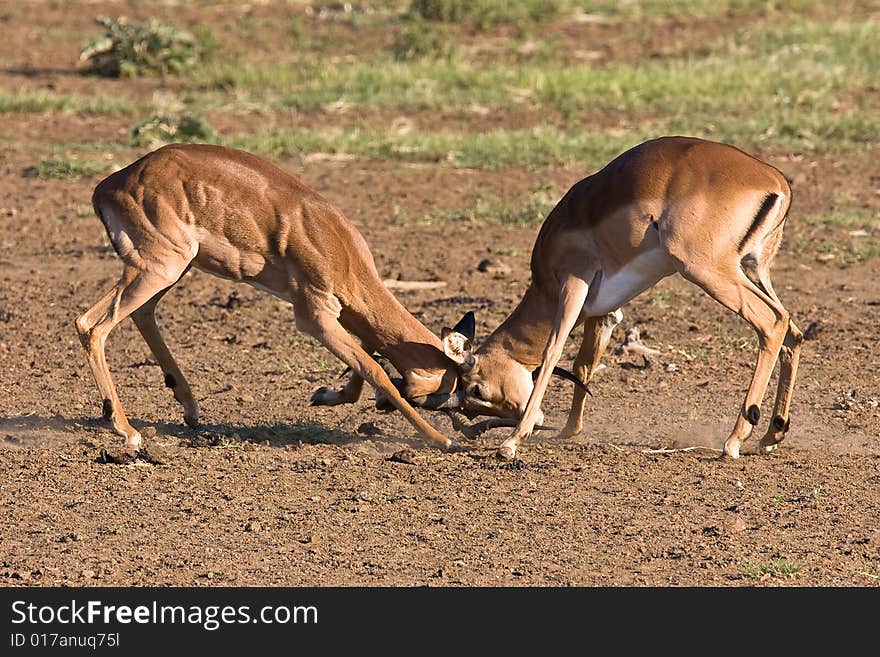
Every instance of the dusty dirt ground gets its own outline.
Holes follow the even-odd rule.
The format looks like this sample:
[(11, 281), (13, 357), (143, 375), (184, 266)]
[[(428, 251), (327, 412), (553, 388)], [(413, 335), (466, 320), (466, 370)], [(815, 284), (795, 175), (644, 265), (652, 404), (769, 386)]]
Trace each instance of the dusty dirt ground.
[[(855, 198), (877, 205), (876, 149), (861, 157), (795, 156), (781, 152), (757, 153), (789, 174), (796, 192), (785, 239), (774, 269), (774, 285), (802, 328), (814, 327), (804, 346), (789, 436), (769, 458), (747, 454), (738, 461), (718, 460), (716, 451), (732, 426), (753, 368), (756, 342), (746, 325), (682, 279), (668, 279), (629, 305), (614, 342), (632, 325), (662, 354), (645, 370), (638, 359), (607, 355), (587, 406), (587, 435), (563, 441), (537, 433), (516, 463), (501, 464), (492, 457), (504, 431), (486, 433), (465, 453), (443, 454), (420, 443), (401, 416), (376, 412), (369, 393), (356, 405), (327, 409), (308, 406), (311, 391), (334, 380), (343, 367), (323, 348), (296, 332), (288, 306), (255, 290), (191, 272), (158, 308), (159, 323), (200, 401), (204, 426), (189, 430), (132, 322), (117, 327), (108, 342), (108, 361), (130, 420), (166, 452), (165, 463), (103, 464), (98, 455), (120, 441), (100, 420), (100, 401), (72, 322), (114, 283), (121, 268), (89, 203), (95, 179), (69, 181), (26, 178), (21, 172), (58, 143), (119, 139), (133, 119), (60, 114), (0, 116), (0, 518), (0, 585), (359, 585), (876, 586), (880, 580), (880, 353), (876, 341), (880, 312), (880, 260), (848, 265), (816, 258), (808, 246), (838, 229), (798, 225), (803, 211), (827, 206), (834, 191), (846, 185)], [(467, 207), (480, 193), (529, 188), (546, 180), (561, 191), (591, 171), (572, 168), (487, 172), (381, 162), (289, 159), (280, 163), (340, 206), (364, 233), (383, 277), (446, 280), (440, 290), (400, 293), (401, 301), (433, 331), (452, 324), (468, 309), (477, 311), (479, 338), (497, 325), (514, 306), (528, 281), (528, 257), (537, 229), (478, 224), (400, 223), (391, 210), (416, 218), (430, 211)], [(3, 3), (2, 88), (89, 90), (147, 98), (161, 82), (96, 80), (75, 74), (77, 39), (34, 39), (48, 29), (88, 32), (99, 3), (78, 15), (49, 2), (28, 13), (17, 3)], [(555, 382), (546, 396), (547, 423), (563, 424), (571, 384)], [(485, 256), (505, 261), (512, 272), (499, 278), (476, 269)], [(405, 447), (415, 452), (412, 464), (388, 459)], [(724, 30), (722, 18), (683, 33)], [(681, 25), (657, 25), (650, 42), (662, 44), (658, 30), (682, 31)], [(763, 432), (773, 396), (768, 393), (757, 435)], [(428, 416), (439, 429), (452, 431), (445, 417)], [(123, 165), (139, 154), (134, 149), (116, 158)], [(314, 114), (303, 121), (334, 120)]]

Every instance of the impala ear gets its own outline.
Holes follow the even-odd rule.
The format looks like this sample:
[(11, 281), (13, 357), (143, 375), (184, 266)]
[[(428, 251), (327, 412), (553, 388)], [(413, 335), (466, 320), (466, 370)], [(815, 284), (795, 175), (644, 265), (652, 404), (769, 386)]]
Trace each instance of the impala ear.
[(473, 361), (472, 346), (475, 330), (474, 312), (468, 312), (452, 329), (444, 327), (441, 332), (441, 336), (444, 353), (452, 360), (461, 366)]

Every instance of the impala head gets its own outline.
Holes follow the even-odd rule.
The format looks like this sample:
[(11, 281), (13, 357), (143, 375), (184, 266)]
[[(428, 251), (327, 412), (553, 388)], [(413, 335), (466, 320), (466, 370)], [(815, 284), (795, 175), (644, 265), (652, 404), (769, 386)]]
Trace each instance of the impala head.
[(455, 403), (459, 409), (471, 417), (485, 415), (517, 419), (522, 416), (533, 388), (533, 370), (515, 359), (505, 350), (495, 345), (483, 345), (478, 350), (474, 348), (475, 319), (472, 312), (468, 312), (453, 329), (444, 328), (441, 334), (445, 354), (458, 364), (459, 384), (458, 398)]

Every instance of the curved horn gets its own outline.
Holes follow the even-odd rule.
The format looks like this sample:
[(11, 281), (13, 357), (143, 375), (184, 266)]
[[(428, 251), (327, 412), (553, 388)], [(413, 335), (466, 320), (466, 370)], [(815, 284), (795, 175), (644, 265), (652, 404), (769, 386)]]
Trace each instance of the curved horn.
[(572, 382), (592, 397), (592, 394), (588, 387), (572, 373), (560, 367), (553, 367), (552, 374)]

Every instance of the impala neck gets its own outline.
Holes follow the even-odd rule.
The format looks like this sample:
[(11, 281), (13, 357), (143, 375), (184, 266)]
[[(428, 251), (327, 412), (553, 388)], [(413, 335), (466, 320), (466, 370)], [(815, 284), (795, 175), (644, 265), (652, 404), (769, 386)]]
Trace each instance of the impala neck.
[(372, 334), (373, 339), (368, 341), (374, 345), (375, 350), (387, 357), (401, 374), (409, 370), (451, 372), (455, 369), (454, 364), (444, 353), (440, 339), (411, 314), (383, 285), (380, 294), (384, 297), (380, 303), (375, 303), (370, 310), (370, 317), (359, 334), (363, 336), (366, 331)]
[(505, 351), (507, 355), (530, 370), (534, 370), (541, 364), (544, 350), (551, 331), (556, 311), (556, 299), (549, 297), (538, 289), (535, 285), (531, 284), (516, 308), (504, 321), (484, 342), (479, 348), (479, 352), (485, 353), (496, 349)]

